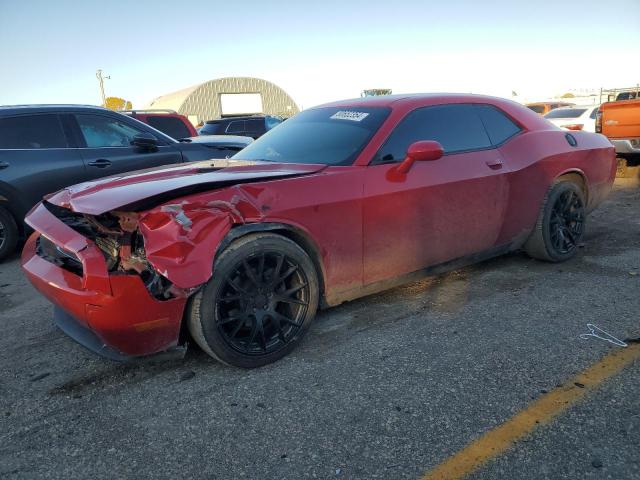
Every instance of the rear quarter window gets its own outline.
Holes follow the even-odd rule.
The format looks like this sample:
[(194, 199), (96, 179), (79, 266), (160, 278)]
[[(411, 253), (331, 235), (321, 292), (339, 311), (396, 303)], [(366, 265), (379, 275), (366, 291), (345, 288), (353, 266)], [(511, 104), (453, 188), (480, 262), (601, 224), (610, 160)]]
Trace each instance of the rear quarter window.
[(244, 120), (240, 120), (238, 121), (231, 121), (228, 125), (226, 129), (226, 133), (241, 133), (245, 131), (245, 122)]
[(190, 137), (191, 133), (187, 127), (181, 119), (175, 117), (151, 115), (147, 117), (147, 123), (151, 126), (171, 137), (175, 139), (180, 139)]
[(266, 126), (266, 130), (270, 130), (281, 123), (283, 121), (279, 119), (274, 117), (267, 117), (265, 118)]
[(23, 115), (11, 117), (0, 118), (0, 149), (32, 149), (55, 148), (64, 148), (68, 147), (67, 141), (58, 115), (54, 114), (42, 114), (38, 115)]
[(478, 112), (491, 141), (492, 145), (500, 145), (521, 131), (521, 128), (516, 124), (505, 114), (497, 108), (491, 105), (475, 105), (475, 107)]

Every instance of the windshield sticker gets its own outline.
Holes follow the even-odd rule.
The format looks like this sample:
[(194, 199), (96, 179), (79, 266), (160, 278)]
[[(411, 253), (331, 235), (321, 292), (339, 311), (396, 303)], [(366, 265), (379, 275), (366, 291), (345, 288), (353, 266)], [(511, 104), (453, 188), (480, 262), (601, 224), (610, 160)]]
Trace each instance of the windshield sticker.
[(351, 111), (338, 111), (330, 117), (331, 119), (346, 120), (354, 121), (359, 122), (365, 119), (370, 113)]

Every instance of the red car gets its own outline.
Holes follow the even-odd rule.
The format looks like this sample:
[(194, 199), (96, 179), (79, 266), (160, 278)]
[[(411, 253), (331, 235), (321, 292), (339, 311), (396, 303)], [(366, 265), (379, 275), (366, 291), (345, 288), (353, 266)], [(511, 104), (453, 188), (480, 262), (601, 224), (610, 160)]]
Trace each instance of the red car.
[(76, 185), (48, 196), (29, 213), (25, 221), (35, 230), (23, 250), (23, 268), (31, 282), (56, 305), (55, 320), (66, 332), (90, 348), (116, 359), (152, 354), (184, 345), (189, 333), (206, 352), (229, 365), (257, 367), (285, 356), (301, 341), (319, 307), (328, 307), (427, 275), (448, 270), (522, 248), (535, 258), (555, 262), (573, 257), (583, 236), (586, 216), (610, 192), (616, 169), (614, 149), (605, 137), (594, 133), (563, 131), (522, 105), (503, 99), (473, 95), (437, 94), (374, 97), (338, 102), (303, 111), (229, 159), (152, 169)]
[(198, 132), (188, 119), (188, 118), (172, 110), (154, 109), (149, 109), (145, 110), (131, 110), (119, 111), (119, 113), (129, 116), (149, 125), (167, 135), (177, 140), (198, 136)]

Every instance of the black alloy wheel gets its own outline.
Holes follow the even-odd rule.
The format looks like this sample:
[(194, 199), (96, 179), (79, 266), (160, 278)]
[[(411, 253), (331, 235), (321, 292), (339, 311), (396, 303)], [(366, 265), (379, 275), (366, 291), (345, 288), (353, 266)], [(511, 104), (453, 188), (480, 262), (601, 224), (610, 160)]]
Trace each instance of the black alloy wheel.
[(574, 190), (567, 190), (557, 197), (552, 208), (549, 229), (550, 238), (555, 251), (563, 255), (569, 254), (578, 247), (578, 242), (583, 233), (584, 219), (585, 215), (582, 200)]
[(274, 251), (263, 251), (238, 262), (230, 275), (226, 276), (225, 286), (219, 290), (214, 311), (217, 326), (224, 339), (233, 348), (244, 355), (262, 355), (272, 353), (285, 346), (299, 332), (309, 305), (309, 282), (299, 264), (292, 258), (282, 253)]
[(263, 232), (246, 235), (234, 241), (217, 256), (213, 268), (213, 276), (202, 289), (190, 299), (187, 314), (189, 331), (198, 345), (211, 356), (227, 364), (245, 368), (259, 367), (275, 361), (291, 352), (303, 338), (317, 310), (320, 292), (316, 268), (308, 254), (297, 244), (290, 239), (273, 233)]
[(558, 262), (567, 260), (575, 255), (581, 243), (585, 230), (586, 217), (585, 198), (583, 191), (577, 184), (571, 181), (566, 180), (554, 183), (547, 193), (541, 207), (539, 215), (535, 226), (524, 246), (527, 253), (533, 258), (553, 262)]

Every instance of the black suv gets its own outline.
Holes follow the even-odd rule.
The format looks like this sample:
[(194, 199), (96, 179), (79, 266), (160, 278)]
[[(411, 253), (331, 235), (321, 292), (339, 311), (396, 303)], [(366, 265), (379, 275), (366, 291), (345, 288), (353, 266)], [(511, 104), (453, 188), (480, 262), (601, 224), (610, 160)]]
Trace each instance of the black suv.
[(256, 139), (282, 122), (280, 118), (268, 115), (253, 115), (251, 116), (244, 116), (230, 117), (214, 120), (207, 121), (199, 130), (199, 135), (234, 135), (247, 136)]
[(134, 119), (100, 107), (69, 105), (0, 106), (0, 260), (13, 252), (20, 237), (26, 233), (23, 221), (25, 214), (46, 194), (77, 183), (115, 174), (162, 165), (232, 156), (253, 140), (246, 137), (210, 137), (179, 142), (147, 125)]

